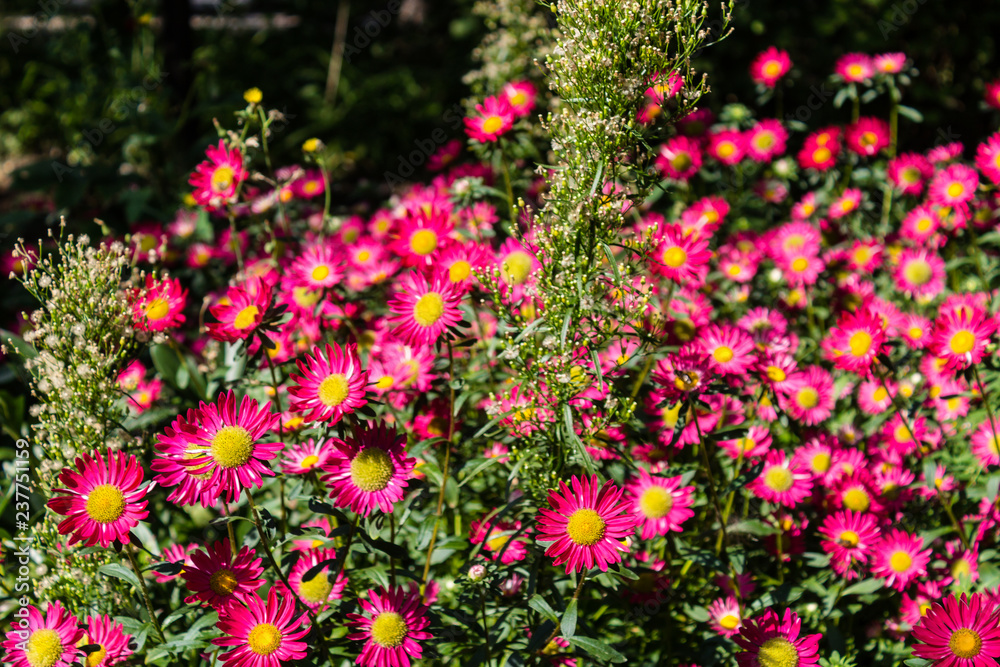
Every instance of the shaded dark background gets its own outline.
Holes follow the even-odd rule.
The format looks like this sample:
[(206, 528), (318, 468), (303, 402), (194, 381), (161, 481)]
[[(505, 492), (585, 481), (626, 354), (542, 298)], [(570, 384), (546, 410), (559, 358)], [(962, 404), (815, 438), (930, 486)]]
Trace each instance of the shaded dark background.
[[(470, 55), (485, 28), (471, 12), (472, 0), (405, 0), (386, 26), (374, 25), (374, 12), (386, 10), (388, 2), (348, 0), (347, 46), (365, 43), (364, 27), (378, 32), (344, 63), (335, 103), (324, 99), (339, 2), (236, 0), (213, 4), (180, 0), (144, 1), (5, 0), (0, 38), (0, 233), (9, 239), (63, 213), (86, 220), (98, 215), (120, 230), (135, 220), (169, 220), (187, 188), (186, 178), (215, 134), (211, 119), (233, 128), (232, 111), (243, 106), (242, 91), (254, 85), (264, 92), (264, 105), (286, 111), (290, 120), (271, 141), (276, 165), (299, 160), (302, 140), (320, 136), (334, 151), (335, 205), (346, 205), (360, 197), (381, 197), (382, 174), (438, 127), (460, 136), (442, 117), (469, 92), (460, 79), (473, 65)], [(699, 58), (698, 69), (709, 72), (709, 107), (736, 100), (752, 106), (757, 96), (746, 69), (754, 56), (772, 43), (789, 51), (795, 66), (784, 90), (784, 113), (792, 113), (826, 82), (837, 58), (846, 52), (904, 51), (920, 72), (902, 102), (923, 112), (923, 124), (901, 121), (901, 147), (921, 150), (946, 140), (965, 141), (969, 155), (975, 143), (996, 129), (997, 115), (982, 108), (984, 83), (998, 76), (995, 32), (1000, 23), (1000, 8), (995, 3), (886, 0), (781, 1), (740, 0), (734, 9), (734, 32)], [(832, 95), (806, 120), (809, 126), (846, 121), (849, 111), (832, 106)], [(33, 33), (18, 26), (30, 15), (47, 20), (49, 28)], [(885, 97), (866, 107), (863, 114), (887, 114)], [(773, 115), (773, 102), (761, 114)]]

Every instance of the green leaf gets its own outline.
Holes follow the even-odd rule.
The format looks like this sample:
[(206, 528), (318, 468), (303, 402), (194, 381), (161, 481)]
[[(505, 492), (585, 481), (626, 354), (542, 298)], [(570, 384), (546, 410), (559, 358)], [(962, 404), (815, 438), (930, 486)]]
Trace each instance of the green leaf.
[(175, 351), (167, 345), (161, 344), (150, 347), (150, 353), (155, 367), (160, 376), (172, 386), (182, 389), (178, 384), (178, 380), (177, 376), (180, 365), (180, 361)]
[(487, 468), (497, 463), (498, 459), (494, 457), (492, 458), (487, 458), (479, 463), (457, 483), (459, 487), (460, 487), (466, 484), (474, 477)]
[(578, 607), (576, 599), (571, 599), (564, 613), (560, 622), (560, 627), (561, 635), (565, 638), (572, 637), (575, 633), (577, 622), (577, 611)]
[(884, 581), (880, 579), (867, 579), (856, 583), (848, 587), (843, 591), (842, 596), (852, 595), (862, 595), (874, 592), (883, 588), (884, 588)]
[(555, 611), (551, 607), (540, 595), (536, 593), (528, 601), (528, 605), (537, 612), (554, 623), (559, 622), (559, 618)]
[(98, 571), (103, 574), (127, 581), (138, 589), (141, 589), (141, 583), (134, 572), (130, 569), (125, 567), (121, 564), (117, 563), (113, 563), (107, 565), (101, 566)]
[(617, 663), (621, 663), (626, 661), (626, 657), (610, 646), (603, 642), (587, 637), (574, 636), (566, 638), (570, 643), (582, 649), (595, 658), (601, 660)]
[(897, 108), (900, 115), (916, 123), (923, 123), (923, 115), (915, 108), (903, 105), (899, 105)]
[(37, 352), (34, 347), (9, 330), (0, 328), (0, 342), (8, 344), (15, 349), (18, 355), (23, 359), (31, 359), (37, 357)]

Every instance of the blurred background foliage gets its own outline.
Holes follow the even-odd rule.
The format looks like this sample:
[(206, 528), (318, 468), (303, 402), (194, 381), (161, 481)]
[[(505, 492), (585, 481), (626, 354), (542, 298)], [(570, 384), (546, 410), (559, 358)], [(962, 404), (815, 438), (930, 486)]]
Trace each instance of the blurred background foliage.
[[(386, 0), (327, 2), (304, 0), (160, 0), (5, 0), (0, 31), (0, 230), (5, 248), (16, 235), (38, 236), (26, 229), (64, 213), (79, 221), (99, 216), (119, 231), (135, 220), (169, 220), (187, 189), (187, 176), (216, 134), (211, 120), (231, 128), (244, 90), (257, 85), (264, 93), (264, 105), (284, 111), (288, 120), (271, 142), (277, 163), (298, 162), (302, 140), (316, 135), (333, 148), (338, 158), (334, 199), (342, 208), (362, 198), (385, 195), (383, 174), (438, 127), (458, 138), (462, 130), (445, 117), (469, 93), (460, 77), (474, 65), (470, 55), (485, 29), (472, 10), (473, 0)], [(924, 123), (903, 122), (900, 143), (915, 150), (954, 139), (970, 144), (996, 128), (997, 115), (983, 112), (983, 85), (997, 76), (995, 26), (1000, 18), (1000, 5), (993, 3), (944, 3), (921, 0), (735, 0), (734, 32), (697, 67), (709, 74), (708, 106), (737, 101), (753, 106), (757, 95), (746, 71), (755, 54), (772, 44), (789, 51), (795, 67), (783, 93), (785, 116), (807, 107), (810, 127), (847, 120), (847, 110), (835, 108), (822, 88), (837, 58), (847, 52), (905, 51), (921, 73), (902, 103), (922, 111)], [(346, 54), (333, 101), (328, 82), (338, 12), (347, 11)], [(862, 113), (884, 115), (883, 98)]]

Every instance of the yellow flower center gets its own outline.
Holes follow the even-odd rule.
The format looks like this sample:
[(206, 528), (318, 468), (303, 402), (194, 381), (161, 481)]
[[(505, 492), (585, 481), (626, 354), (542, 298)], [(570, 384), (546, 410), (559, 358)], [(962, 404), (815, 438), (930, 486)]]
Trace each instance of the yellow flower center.
[(933, 607), (929, 602), (924, 602), (919, 605), (920, 616), (926, 616), (927, 612)]
[(51, 667), (59, 661), (64, 651), (58, 632), (52, 629), (40, 629), (33, 632), (26, 643), (25, 657), (31, 667)]
[(500, 535), (491, 539), (487, 541), (487, 547), (492, 551), (496, 551), (502, 548), (506, 543), (509, 539), (509, 536), (504, 535)]
[(262, 91), (258, 88), (254, 87), (245, 91), (243, 96), (245, 101), (251, 104), (259, 104), (262, 100)]
[(486, 134), (492, 134), (497, 132), (503, 127), (503, 119), (498, 116), (494, 115), (486, 117), (482, 124), (482, 131)]
[(896, 440), (901, 443), (910, 442), (912, 439), (911, 434), (909, 430), (905, 424), (900, 424), (895, 428), (893, 433)]
[(829, 470), (831, 463), (831, 456), (826, 453), (819, 453), (814, 456), (811, 461), (811, 467), (813, 471), (822, 473)]
[(787, 379), (786, 373), (779, 367), (771, 365), (767, 367), (766, 372), (767, 376), (771, 381), (776, 382), (781, 382)]
[(685, 264), (688, 258), (688, 256), (685, 250), (679, 247), (674, 246), (666, 250), (663, 255), (663, 263), (672, 268), (677, 268)]
[(226, 568), (222, 568), (210, 576), (209, 584), (212, 591), (219, 595), (230, 595), (237, 587), (239, 583), (233, 571)]
[(896, 551), (891, 556), (889, 564), (891, 569), (898, 573), (904, 573), (908, 571), (912, 565), (913, 561), (912, 557), (907, 552), (901, 551)]
[(858, 534), (854, 531), (850, 530), (845, 530), (840, 534), (839, 539), (840, 543), (844, 546), (852, 548), (856, 547), (859, 543), (860, 539)]
[(99, 648), (86, 656), (84, 663), (87, 667), (96, 667), (101, 664), (108, 652), (104, 646), (99, 644)]
[(757, 656), (757, 663), (762, 667), (797, 667), (799, 663), (799, 655), (797, 650), (791, 642), (783, 637), (774, 637), (764, 642), (759, 649)]
[(251, 305), (242, 309), (237, 315), (233, 323), (234, 328), (238, 330), (243, 330), (255, 325), (256, 318), (260, 311), (256, 306)]
[(776, 61), (768, 61), (763, 68), (763, 72), (767, 77), (771, 78), (775, 77), (779, 75), (781, 71), (781, 65)]
[(507, 255), (501, 265), (501, 278), (509, 285), (519, 285), (525, 282), (530, 274), (533, 263), (533, 259), (527, 252), (516, 250)]
[(451, 282), (457, 283), (463, 281), (469, 277), (472, 268), (470, 262), (463, 260), (458, 260), (449, 267), (449, 278)]
[(319, 457), (315, 455), (309, 455), (302, 459), (300, 463), (300, 467), (305, 468), (311, 468), (317, 464), (319, 460)]
[(946, 191), (949, 197), (955, 198), (961, 196), (964, 192), (965, 188), (962, 184), (957, 182), (952, 182), (948, 187)]
[(726, 363), (732, 360), (734, 356), (734, 352), (729, 346), (722, 345), (713, 350), (713, 358), (720, 363)]
[(819, 393), (814, 387), (804, 387), (797, 392), (795, 399), (799, 407), (805, 409), (810, 409), (816, 407), (819, 402)]
[(218, 193), (222, 193), (226, 191), (231, 187), (235, 174), (232, 168), (227, 166), (223, 166), (216, 169), (212, 175), (211, 180), (211, 187), (214, 192)]
[(970, 352), (975, 347), (976, 339), (974, 334), (966, 330), (962, 330), (955, 333), (949, 342), (949, 347), (954, 354), (965, 354)]
[(906, 280), (913, 285), (923, 285), (930, 281), (933, 271), (928, 261), (921, 259), (916, 259), (911, 261), (904, 267), (903, 274)]
[(428, 292), (421, 297), (414, 306), (413, 312), (413, 316), (418, 325), (424, 327), (428, 327), (433, 325), (440, 319), (444, 312), (444, 301), (440, 294), (436, 292)]
[(849, 338), (849, 345), (852, 356), (861, 357), (869, 352), (872, 342), (872, 336), (868, 333), (864, 331), (857, 331)]
[(857, 64), (853, 64), (848, 67), (847, 71), (850, 76), (854, 78), (860, 78), (863, 74), (863, 68)]
[(718, 144), (717, 149), (717, 153), (720, 157), (725, 158), (729, 157), (735, 153), (736, 149), (735, 145), (731, 142), (725, 141)]
[(727, 614), (719, 619), (719, 625), (727, 630), (732, 630), (736, 628), (740, 623), (740, 619), (736, 616), (732, 614)]
[(157, 297), (146, 306), (144, 311), (145, 315), (148, 320), (160, 320), (166, 317), (169, 313), (169, 304), (165, 299)]
[(882, 402), (888, 397), (888, 393), (884, 387), (878, 387), (873, 393), (872, 397), (875, 402)]
[(777, 492), (783, 492), (787, 491), (793, 486), (794, 480), (793, 474), (787, 468), (780, 466), (773, 466), (766, 474), (764, 480), (766, 486)]
[(775, 144), (775, 136), (769, 132), (763, 132), (754, 137), (754, 142), (757, 148), (764, 150), (770, 149)]
[(975, 631), (969, 628), (961, 628), (952, 633), (948, 644), (949, 648), (957, 658), (972, 658), (976, 656), (981, 652), (982, 644), (981, 636)]
[(381, 390), (388, 390), (393, 386), (395, 382), (395, 378), (391, 375), (383, 375), (376, 383), (376, 387)]
[(825, 147), (821, 147), (814, 151), (813, 156), (813, 161), (820, 164), (827, 162), (831, 157), (831, 151)]
[(247, 642), (251, 651), (258, 655), (267, 656), (272, 654), (280, 648), (282, 641), (282, 636), (280, 630), (274, 625), (270, 623), (260, 623), (253, 627), (248, 635)]
[(377, 447), (368, 447), (361, 450), (352, 460), (350, 465), (351, 479), (355, 486), (365, 492), (373, 492), (380, 491), (386, 488), (394, 473), (394, 466), (388, 453)]
[(842, 499), (844, 506), (853, 511), (858, 512), (862, 512), (867, 511), (870, 505), (870, 499), (867, 493), (862, 489), (855, 487), (844, 493)]
[(421, 229), (412, 234), (410, 238), (410, 248), (415, 254), (423, 256), (430, 254), (437, 248), (437, 236), (433, 231), (426, 229)]
[(247, 463), (254, 453), (254, 443), (249, 432), (241, 426), (225, 426), (219, 430), (213, 438), (210, 450), (211, 456), (218, 465), (224, 468), (236, 468)]
[(307, 194), (311, 195), (318, 191), (320, 186), (320, 183), (316, 181), (308, 181), (303, 187), (303, 191)]
[(582, 508), (573, 512), (567, 523), (567, 534), (574, 543), (579, 546), (591, 546), (597, 543), (604, 537), (606, 526), (605, 521), (594, 509)]
[(744, 453), (753, 449), (756, 445), (756, 441), (752, 438), (744, 437), (737, 440), (737, 445), (740, 449)]
[(311, 275), (312, 279), (316, 281), (321, 281), (327, 278), (330, 274), (330, 270), (328, 266), (324, 265), (318, 265), (312, 270)]
[(647, 518), (652, 519), (658, 519), (667, 516), (672, 508), (674, 500), (672, 494), (666, 489), (660, 486), (652, 485), (645, 490), (640, 497), (639, 502), (640, 509)]
[(385, 648), (394, 648), (402, 645), (408, 633), (409, 628), (401, 615), (396, 612), (381, 612), (374, 620), (371, 626), (370, 632), (372, 640), (377, 644)]
[(94, 488), (88, 496), (86, 503), (86, 512), (91, 519), (102, 524), (107, 524), (113, 522), (122, 516), (125, 510), (125, 496), (119, 488), (111, 484), (103, 484)]
[(327, 571), (323, 570), (308, 580), (302, 579), (300, 583), (299, 593), (305, 602), (315, 605), (326, 601), (333, 589), (333, 585), (330, 580)]
[(867, 131), (861, 134), (860, 140), (860, 144), (864, 147), (869, 147), (874, 145), (877, 141), (877, 135), (871, 131)]
[(321, 295), (321, 290), (310, 290), (309, 288), (300, 286), (293, 289), (293, 298), (300, 307), (307, 308), (314, 306), (320, 299)]
[(801, 273), (807, 269), (809, 265), (808, 259), (804, 257), (798, 257), (792, 262), (791, 267), (793, 271)]
[(527, 102), (527, 97), (526, 93), (522, 92), (518, 92), (509, 97), (509, 101), (512, 106), (518, 107), (523, 105)]
[(357, 261), (364, 262), (368, 261), (371, 257), (371, 253), (367, 250), (363, 250), (358, 253), (356, 257)]
[(349, 395), (349, 385), (346, 376), (342, 374), (331, 374), (321, 382), (318, 388), (317, 395), (321, 403), (328, 407), (336, 407), (345, 401)]
[(683, 171), (691, 167), (693, 161), (691, 156), (687, 151), (676, 154), (670, 161), (672, 167), (677, 171)]

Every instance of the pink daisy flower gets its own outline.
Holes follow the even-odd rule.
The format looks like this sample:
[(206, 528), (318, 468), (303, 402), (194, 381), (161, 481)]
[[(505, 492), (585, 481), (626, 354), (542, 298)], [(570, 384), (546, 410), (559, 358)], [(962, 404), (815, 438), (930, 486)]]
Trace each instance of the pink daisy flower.
[(515, 117), (520, 118), (529, 115), (536, 103), (537, 91), (534, 85), (528, 80), (511, 82), (505, 84), (502, 90), (502, 94), (510, 106)]
[(702, 165), (702, 155), (699, 143), (695, 140), (685, 136), (678, 136), (669, 139), (661, 145), (655, 163), (660, 170), (664, 177), (682, 181), (686, 181), (696, 174)]
[(934, 172), (933, 166), (927, 158), (917, 153), (904, 153), (890, 160), (887, 167), (887, 174), (892, 183), (902, 194), (911, 195), (919, 195), (923, 190), (925, 182), (933, 176)]
[(499, 519), (474, 520), (470, 525), (470, 542), (474, 545), (483, 543), (483, 551), (488, 553), (491, 559), (498, 560), (505, 565), (520, 561), (527, 557), (527, 543), (521, 539), (517, 539), (513, 536), (521, 531), (522, 525), (520, 521)]
[[(984, 466), (989, 466), (1000, 465), (1000, 424), (992, 424), (988, 419), (978, 426), (971, 438), (971, 451), (982, 464)], [(998, 429), (998, 433), (994, 434), (994, 428)]]
[(59, 474), (59, 481), (66, 487), (54, 489), (55, 496), (46, 505), (55, 512), (67, 516), (58, 526), (58, 532), (62, 535), (70, 534), (69, 545), (82, 541), (86, 547), (98, 544), (107, 549), (115, 540), (124, 544), (130, 541), (129, 531), (148, 516), (145, 497), (149, 487), (143, 484), (143, 469), (137, 458), (122, 451), (113, 452), (108, 448), (106, 461), (98, 449), (75, 459), (76, 471), (68, 467)]
[(746, 373), (753, 365), (756, 359), (754, 354), (755, 348), (753, 341), (749, 334), (741, 328), (732, 326), (722, 326), (711, 324), (700, 332), (698, 342), (703, 353), (708, 357), (707, 361), (712, 369), (721, 374), (732, 374), (736, 375)]
[(811, 494), (813, 484), (810, 472), (799, 464), (795, 459), (788, 459), (784, 451), (772, 451), (767, 454), (763, 468), (759, 477), (749, 484), (747, 488), (758, 497), (769, 502), (787, 507), (794, 507)]
[(294, 596), (279, 596), (277, 586), (269, 590), (266, 603), (256, 596), (247, 598), (247, 606), (235, 605), (229, 608), (215, 625), (225, 636), (211, 640), (214, 645), (231, 648), (220, 655), (221, 662), (228, 667), (279, 667), (282, 663), (303, 660), (307, 655), (307, 643), (301, 640), (310, 630), (306, 612), (294, 619), (296, 601)]
[(871, 78), (874, 73), (874, 68), (872, 60), (868, 55), (860, 53), (849, 53), (841, 57), (835, 65), (835, 73), (841, 77), (845, 82), (852, 83), (857, 83), (866, 81)]
[(527, 248), (515, 239), (509, 237), (502, 245), (497, 254), (497, 266), (500, 272), (501, 279), (507, 287), (516, 287), (524, 284), (528, 281), (532, 274), (540, 265), (534, 254)]
[(379, 592), (368, 590), (368, 600), (359, 599), (363, 614), (348, 613), (348, 624), (358, 631), (348, 635), (348, 639), (366, 641), (356, 662), (360, 665), (376, 665), (380, 667), (410, 667), (411, 659), (420, 659), (423, 651), (419, 641), (432, 639), (431, 633), (425, 631), (431, 621), (426, 617), (427, 607), (421, 603), (419, 595), (414, 595), (402, 588), (392, 588), (388, 590), (382, 588)]
[(231, 390), (219, 396), (217, 403), (210, 404), (200, 403), (194, 423), (175, 422), (181, 429), (176, 435), (187, 443), (184, 465), (188, 466), (192, 475), (210, 475), (208, 483), (220, 492), (225, 490), (228, 503), (240, 498), (243, 489), (263, 486), (263, 476), (275, 476), (265, 462), (276, 458), (283, 447), (283, 443), (266, 443), (258, 441), (275, 427), (281, 415), (270, 412), (270, 402), (259, 408), (257, 401), (245, 395), (237, 408), (235, 396)]
[(289, 273), (297, 283), (311, 290), (318, 291), (334, 287), (343, 280), (343, 259), (330, 243), (314, 243), (293, 261), (289, 269)]
[(673, 281), (682, 282), (694, 279), (699, 281), (712, 255), (707, 239), (698, 239), (691, 235), (686, 235), (678, 225), (669, 224), (665, 226), (655, 253), (651, 258), (651, 271)]
[(792, 64), (787, 52), (771, 46), (757, 55), (750, 65), (750, 76), (754, 82), (774, 89), (778, 80), (788, 72)]
[(218, 491), (211, 482), (211, 474), (194, 471), (186, 464), (191, 456), (188, 449), (192, 446), (189, 435), (198, 432), (198, 412), (190, 408), (186, 415), (180, 415), (166, 428), (165, 433), (157, 435), (157, 442), (154, 446), (158, 454), (151, 463), (152, 470), (158, 473), (154, 478), (155, 483), (168, 488), (177, 487), (166, 497), (169, 502), (185, 505), (199, 503), (204, 507), (215, 507), (218, 503)]
[(876, 71), (887, 74), (893, 74), (901, 72), (906, 62), (906, 57), (905, 53), (899, 52), (893, 52), (875, 55), (873, 59), (873, 66)]
[(457, 325), (463, 318), (459, 306), (464, 292), (461, 285), (453, 283), (445, 276), (438, 274), (433, 276), (430, 283), (422, 274), (412, 272), (400, 282), (399, 289), (388, 302), (389, 310), (394, 314), (387, 319), (396, 325), (395, 333), (402, 341), (415, 346), (430, 345), (437, 341), (449, 328)]
[(887, 122), (875, 117), (863, 117), (848, 127), (845, 134), (846, 142), (848, 149), (862, 156), (873, 156), (884, 148), (888, 147), (890, 139), (890, 130)]
[(11, 622), (12, 629), (7, 632), (5, 640), (2, 645), (6, 652), (4, 660), (14, 667), (74, 667), (84, 654), (77, 646), (83, 636), (83, 629), (79, 627), (77, 618), (69, 613), (60, 602), (48, 603), (44, 617), (36, 606), (27, 606), (27, 617)]
[(946, 310), (942, 309), (942, 313), (934, 323), (930, 341), (930, 349), (939, 357), (945, 360), (949, 368), (967, 368), (982, 361), (997, 329), (997, 319), (988, 316), (978, 309), (964, 309)]
[(764, 426), (752, 425), (745, 436), (738, 438), (719, 442), (720, 446), (734, 459), (744, 459), (757, 458), (765, 455), (770, 449), (772, 442), (770, 430)]
[(873, 315), (866, 307), (852, 313), (848, 312), (842, 313), (837, 325), (830, 330), (830, 335), (822, 344), (836, 367), (856, 373), (866, 378), (871, 372), (871, 368), (877, 357), (882, 352), (885, 342), (885, 334), (880, 317)]
[(945, 263), (934, 250), (926, 248), (907, 248), (901, 251), (893, 277), (897, 288), (901, 291), (910, 293), (916, 296), (932, 298), (940, 293), (944, 289), (945, 269)]
[(599, 487), (598, 477), (579, 478), (574, 475), (571, 479), (571, 488), (561, 481), (559, 490), (550, 491), (548, 495), (549, 508), (540, 508), (538, 541), (551, 542), (544, 555), (553, 557), (555, 567), (566, 562), (566, 573), (597, 567), (606, 572), (609, 564), (621, 562), (621, 554), (629, 551), (621, 541), (633, 534), (637, 522), (625, 503), (620, 502), (624, 491), (609, 480)]
[(849, 510), (844, 510), (825, 517), (819, 532), (823, 539), (821, 544), (824, 551), (830, 555), (830, 563), (834, 570), (848, 580), (858, 577), (859, 573), (853, 566), (866, 564), (879, 538), (879, 530), (876, 518), (870, 514), (855, 513)]
[(312, 353), (295, 362), (301, 375), (293, 375), (289, 378), (297, 384), (288, 388), (291, 399), (290, 409), (303, 414), (303, 418), (307, 423), (323, 421), (333, 425), (366, 404), (366, 389), (369, 379), (369, 372), (363, 369), (355, 344), (346, 345), (342, 348), (335, 343), (325, 346), (313, 348)]
[(931, 181), (928, 190), (928, 202), (932, 205), (947, 207), (966, 207), (969, 201), (974, 198), (979, 184), (978, 175), (974, 169), (963, 164), (951, 164), (938, 172)]
[(908, 213), (903, 219), (900, 232), (903, 237), (920, 245), (926, 244), (935, 234), (940, 224), (940, 220), (931, 208), (924, 206), (917, 206)]
[(964, 593), (960, 597), (948, 596), (940, 603), (934, 603), (912, 630), (913, 637), (918, 643), (913, 648), (914, 656), (932, 661), (940, 667), (990, 667), (997, 664), (997, 660), (1000, 656), (1000, 610), (984, 593), (975, 593), (970, 596)]
[(247, 339), (260, 327), (271, 304), (271, 286), (260, 278), (254, 277), (249, 279), (242, 285), (228, 288), (225, 303), (219, 303), (209, 308), (211, 314), (219, 322), (206, 324), (209, 336), (217, 340), (228, 342)]
[(921, 537), (909, 534), (901, 530), (895, 529), (890, 531), (875, 545), (871, 559), (871, 570), (874, 575), (886, 578), (886, 586), (902, 591), (916, 578), (927, 574), (927, 566), (930, 560), (931, 550), (923, 548), (924, 543)]
[(303, 475), (323, 469), (333, 453), (333, 448), (329, 441), (321, 439), (317, 441), (310, 437), (303, 443), (288, 446), (282, 454), (281, 465), (282, 472), (286, 474)]
[(308, 549), (302, 553), (288, 575), (289, 582), (297, 595), (306, 605), (315, 610), (332, 600), (341, 599), (348, 582), (347, 576), (341, 568), (334, 581), (330, 567), (336, 558), (334, 549)]
[(834, 220), (842, 218), (857, 210), (859, 207), (863, 196), (861, 190), (856, 188), (848, 188), (836, 199), (831, 203), (828, 212), (829, 218)]
[(186, 319), (183, 313), (187, 298), (187, 290), (181, 287), (179, 280), (166, 278), (156, 282), (151, 275), (147, 275), (145, 290), (136, 290), (134, 294), (133, 311), (133, 319), (136, 327), (141, 331), (162, 331), (182, 325)]
[(788, 133), (778, 119), (765, 119), (755, 124), (746, 134), (746, 141), (747, 153), (754, 161), (765, 162), (784, 153), (786, 149)]
[(810, 366), (793, 374), (789, 379), (789, 389), (778, 396), (783, 409), (796, 419), (808, 425), (815, 425), (830, 417), (834, 404), (833, 389), (834, 385), (832, 376), (825, 370), (817, 366)]
[(732, 166), (740, 162), (746, 154), (746, 144), (744, 135), (737, 130), (728, 129), (710, 133), (706, 153), (723, 164)]
[(638, 476), (632, 478), (626, 486), (626, 498), (631, 504), (632, 511), (641, 528), (640, 535), (641, 539), (650, 539), (658, 535), (666, 535), (669, 531), (683, 532), (681, 525), (695, 514), (690, 508), (693, 503), (694, 486), (681, 487), (681, 476), (667, 478), (653, 475), (643, 468), (638, 468)]
[(108, 615), (88, 617), (86, 630), (81, 640), (81, 645), (98, 647), (89, 653), (84, 660), (84, 667), (109, 667), (124, 661), (134, 653), (129, 645), (132, 636), (125, 633), (123, 624), (116, 622)]
[(708, 608), (709, 618), (709, 623), (713, 630), (724, 637), (731, 637), (739, 633), (742, 626), (742, 614), (738, 600), (733, 595), (728, 597), (715, 600)]
[(199, 164), (189, 178), (189, 184), (195, 188), (193, 196), (197, 204), (211, 211), (220, 209), (232, 201), (239, 185), (246, 177), (247, 173), (243, 166), (243, 156), (237, 148), (226, 149), (224, 141), (220, 139), (218, 145), (208, 147), (206, 151), (207, 160)]
[(820, 171), (825, 171), (834, 166), (841, 147), (839, 142), (840, 128), (830, 127), (818, 131), (808, 136), (797, 156), (798, 163), (804, 168), (811, 168)]
[(1000, 133), (994, 133), (985, 141), (978, 145), (975, 161), (976, 165), (987, 179), (995, 185), (1000, 183)]
[(327, 466), (323, 481), (331, 487), (330, 495), (340, 507), (348, 507), (367, 517), (376, 507), (387, 513), (392, 512), (394, 503), (402, 498), (416, 463), (416, 459), (405, 455), (406, 434), (397, 434), (394, 426), (388, 426), (381, 421), (372, 426), (355, 426), (353, 436), (345, 440), (331, 439), (337, 449)]
[(818, 663), (818, 642), (822, 635), (816, 634), (801, 636), (801, 619), (791, 610), (787, 608), (781, 618), (771, 609), (766, 609), (762, 616), (750, 619), (744, 619), (739, 634), (732, 639), (743, 649), (736, 657), (738, 667), (815, 667)]
[(491, 96), (484, 99), (483, 103), (475, 105), (476, 116), (463, 118), (467, 133), (469, 137), (481, 143), (496, 142), (500, 136), (512, 128), (515, 117), (515, 113), (506, 96), (497, 97)]
[(174, 580), (181, 576), (183, 569), (192, 565), (191, 554), (199, 548), (196, 544), (171, 544), (163, 549), (161, 556), (162, 561), (158, 569), (153, 570), (154, 577), (158, 583), (166, 583)]
[(180, 573), (191, 595), (184, 599), (189, 604), (198, 602), (222, 611), (238, 603), (247, 603), (249, 599), (256, 597), (255, 593), (265, 581), (260, 576), (263, 572), (262, 562), (255, 551), (244, 545), (234, 557), (230, 540), (226, 538), (190, 555), (191, 563)]

